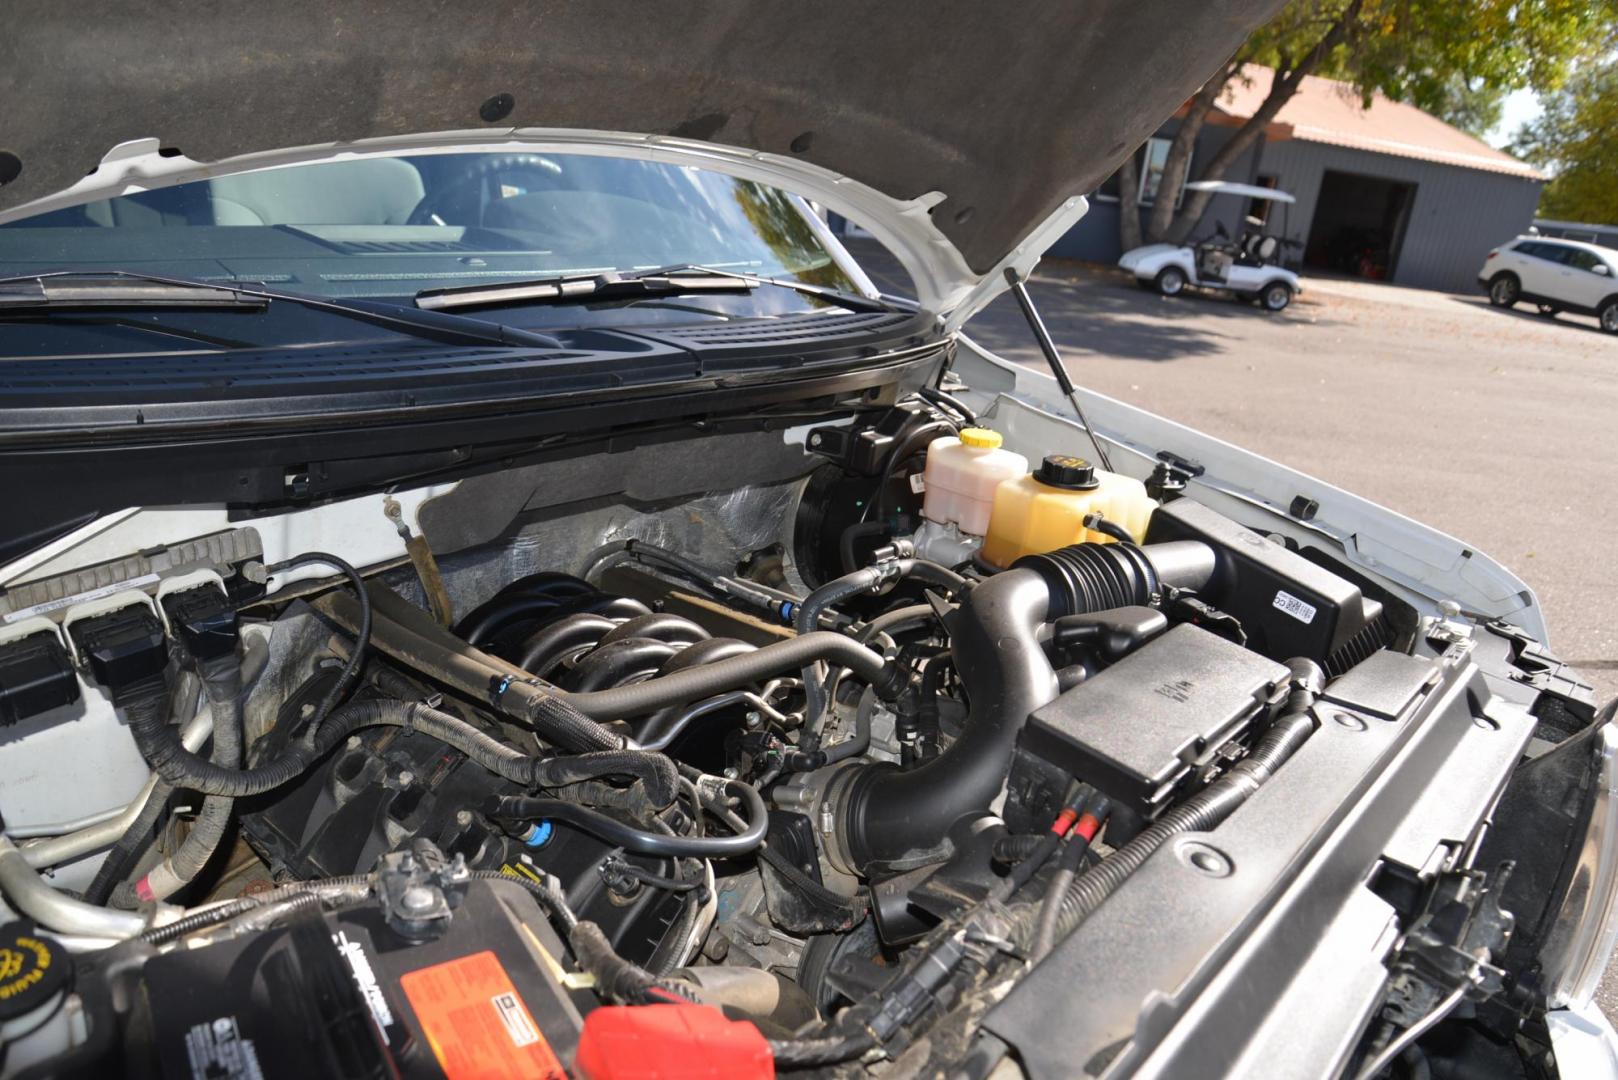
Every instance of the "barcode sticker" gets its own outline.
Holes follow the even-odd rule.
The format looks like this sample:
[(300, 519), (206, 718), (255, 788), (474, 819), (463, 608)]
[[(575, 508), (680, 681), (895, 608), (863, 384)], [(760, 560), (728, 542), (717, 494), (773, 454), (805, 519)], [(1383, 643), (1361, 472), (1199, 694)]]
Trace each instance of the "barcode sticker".
[(1317, 608), (1284, 591), (1278, 591), (1273, 601), (1273, 606), (1277, 609), (1306, 624), (1311, 623), (1316, 614)]

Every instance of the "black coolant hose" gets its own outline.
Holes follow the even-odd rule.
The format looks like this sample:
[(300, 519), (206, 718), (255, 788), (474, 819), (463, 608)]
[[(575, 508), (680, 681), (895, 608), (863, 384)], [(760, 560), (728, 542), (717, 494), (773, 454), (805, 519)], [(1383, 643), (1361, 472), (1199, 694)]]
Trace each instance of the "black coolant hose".
[[(826, 583), (811, 592), (795, 610), (794, 627), (800, 636), (817, 631), (823, 612), (847, 599), (865, 593), (874, 593), (902, 577), (908, 568), (908, 560), (888, 560), (850, 572)], [(805, 698), (804, 727), (799, 748), (806, 753), (812, 753), (818, 749), (820, 730), (829, 698), (827, 687), (827, 670), (822, 662), (816, 659), (803, 667), (801, 674)]]
[(948, 751), (915, 768), (903, 771), (885, 764), (850, 769), (835, 791), (847, 853), (859, 866), (898, 860), (910, 853), (935, 847), (955, 820), (987, 809), (1005, 783), (1017, 737), (1029, 713), (1057, 697), (1058, 682), (1037, 638), (1043, 624), (1062, 616), (1152, 602), (1166, 585), (1196, 590), (1206, 585), (1214, 573), (1214, 551), (1198, 541), (1180, 541), (1142, 548), (1132, 544), (1082, 544), (1023, 559), (974, 587), (958, 610), (952, 630), (951, 657), (971, 704), (964, 730)]
[(1254, 745), (1250, 753), (1221, 778), (1162, 815), (1146, 829), (1074, 881), (1063, 898), (1055, 926), (1055, 941), (1067, 936), (1089, 916), (1164, 843), (1180, 833), (1210, 831), (1247, 800), (1312, 734), (1316, 727), (1310, 710), (1325, 684), (1325, 675), (1313, 661), (1300, 658), (1287, 662), (1292, 672), (1291, 689), (1280, 713)]

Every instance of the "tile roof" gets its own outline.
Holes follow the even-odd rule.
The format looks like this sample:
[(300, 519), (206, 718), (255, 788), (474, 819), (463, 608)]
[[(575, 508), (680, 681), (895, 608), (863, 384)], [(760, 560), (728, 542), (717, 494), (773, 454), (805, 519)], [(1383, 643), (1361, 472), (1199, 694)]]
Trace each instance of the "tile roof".
[[(1377, 93), (1366, 109), (1359, 94), (1347, 83), (1306, 75), (1297, 94), (1283, 106), (1271, 127), (1270, 138), (1291, 138), (1536, 179), (1545, 179), (1537, 169), (1409, 104), (1393, 101)], [(1254, 115), (1268, 93), (1275, 73), (1267, 68), (1249, 65), (1243, 77), (1232, 80), (1217, 105), (1220, 112), (1239, 121)]]

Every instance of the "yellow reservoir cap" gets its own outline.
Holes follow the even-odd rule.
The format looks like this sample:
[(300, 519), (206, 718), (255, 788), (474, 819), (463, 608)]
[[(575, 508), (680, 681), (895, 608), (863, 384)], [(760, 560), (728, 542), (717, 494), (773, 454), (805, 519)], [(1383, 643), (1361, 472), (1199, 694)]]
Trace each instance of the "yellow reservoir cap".
[(978, 427), (970, 427), (961, 430), (958, 437), (962, 444), (973, 448), (990, 449), (999, 448), (1003, 442), (1003, 437), (997, 432), (990, 429)]

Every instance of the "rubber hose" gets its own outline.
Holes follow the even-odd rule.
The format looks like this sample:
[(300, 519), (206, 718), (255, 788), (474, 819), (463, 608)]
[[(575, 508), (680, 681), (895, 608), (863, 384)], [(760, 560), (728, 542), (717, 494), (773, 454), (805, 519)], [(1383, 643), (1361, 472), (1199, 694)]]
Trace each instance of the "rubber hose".
[(862, 644), (868, 644), (880, 634), (888, 633), (912, 623), (924, 622), (934, 617), (934, 610), (929, 604), (918, 604), (901, 607), (877, 616), (860, 629), (854, 639)]
[(1064, 896), (1056, 928), (1057, 939), (1068, 936), (1092, 913), (1165, 842), (1181, 833), (1210, 831), (1250, 797), (1314, 732), (1314, 722), (1309, 711), (1325, 682), (1321, 668), (1305, 658), (1287, 662), (1294, 672), (1294, 684), (1282, 712), (1254, 745), (1250, 753), (1222, 778), (1168, 811), (1128, 843), (1109, 854), (1102, 862), (1076, 879)]
[[(757, 646), (732, 638), (711, 638), (693, 644), (677, 652), (664, 663), (657, 673), (659, 678), (674, 672), (753, 652)], [(659, 710), (646, 718), (637, 730), (636, 739), (645, 749), (665, 749), (696, 716), (703, 715), (720, 706), (697, 710), (683, 704)]]
[(762, 844), (768, 827), (767, 809), (755, 788), (738, 781), (727, 781), (727, 789), (740, 793), (748, 804), (746, 832), (731, 836), (680, 837), (640, 829), (574, 802), (526, 796), (495, 797), (484, 804), (489, 816), (514, 821), (552, 820), (570, 824), (626, 851), (665, 857), (730, 858), (752, 853)]
[(973, 582), (950, 568), (932, 561), (919, 558), (908, 560), (910, 564), (907, 570), (908, 577), (940, 586), (948, 590), (952, 597), (965, 591), (972, 586)]
[(872, 724), (877, 698), (874, 688), (867, 687), (860, 699), (856, 713), (854, 735), (819, 753), (823, 765), (829, 765), (862, 755), (869, 749), (872, 739)]
[[(897, 560), (856, 570), (833, 580), (812, 591), (799, 606), (794, 617), (794, 625), (800, 637), (816, 631), (820, 624), (820, 617), (825, 610), (853, 596), (874, 591), (903, 574), (904, 569)], [(810, 754), (818, 748), (821, 727), (829, 699), (827, 687), (828, 671), (819, 660), (805, 665), (801, 672), (805, 697), (804, 727), (799, 744), (801, 750)]]
[(688, 707), (683, 710), (662, 710), (650, 717), (637, 734), (637, 741), (644, 750), (665, 751), (690, 725), (695, 720), (737, 705), (749, 703), (756, 698), (751, 691), (740, 690), (725, 693)]

